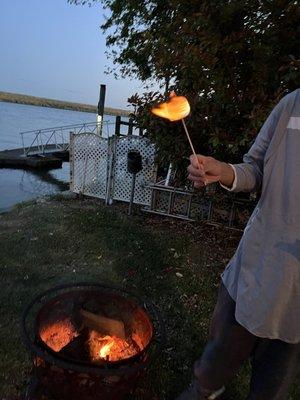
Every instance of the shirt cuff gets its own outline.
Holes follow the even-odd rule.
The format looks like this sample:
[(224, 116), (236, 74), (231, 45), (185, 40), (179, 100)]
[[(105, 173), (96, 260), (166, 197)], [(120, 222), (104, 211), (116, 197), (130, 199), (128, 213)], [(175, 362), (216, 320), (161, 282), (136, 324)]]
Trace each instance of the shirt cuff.
[(234, 179), (233, 183), (231, 187), (226, 187), (228, 186), (222, 185), (220, 182), (220, 186), (228, 191), (234, 191), (236, 189), (237, 183), (237, 175), (236, 170), (234, 166), (235, 165), (229, 164), (228, 165), (233, 169), (234, 175)]

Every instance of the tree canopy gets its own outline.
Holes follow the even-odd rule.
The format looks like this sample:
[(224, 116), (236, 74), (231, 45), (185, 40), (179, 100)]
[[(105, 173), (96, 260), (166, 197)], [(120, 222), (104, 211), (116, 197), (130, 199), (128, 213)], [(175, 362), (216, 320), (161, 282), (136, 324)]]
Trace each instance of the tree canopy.
[[(180, 124), (165, 122), (150, 114), (149, 110), (153, 103), (158, 101), (163, 93), (172, 89), (188, 98), (192, 111), (186, 121), (198, 151), (234, 161), (240, 158), (258, 132), (260, 127), (270, 111), (283, 95), (299, 87), (300, 77), (299, 45), (300, 17), (299, 1), (275, 0), (170, 0), (166, 1), (118, 0), (99, 0), (110, 13), (102, 27), (107, 36), (107, 45), (114, 62), (120, 68), (120, 75), (134, 77), (146, 81), (158, 81), (161, 85), (162, 93), (151, 92), (133, 96), (130, 100), (136, 111), (135, 118), (140, 125), (157, 144), (161, 159), (179, 162), (189, 149)], [(68, 0), (72, 3), (83, 4), (89, 2), (84, 0)]]

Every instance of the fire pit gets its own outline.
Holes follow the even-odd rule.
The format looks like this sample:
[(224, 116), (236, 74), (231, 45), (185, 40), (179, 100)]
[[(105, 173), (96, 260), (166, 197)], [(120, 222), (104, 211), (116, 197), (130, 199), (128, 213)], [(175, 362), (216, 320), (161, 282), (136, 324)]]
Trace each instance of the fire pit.
[(65, 285), (49, 290), (35, 298), (24, 311), (22, 318), (22, 332), (24, 341), (33, 356), (33, 375), (25, 399), (30, 400), (52, 398), (62, 400), (119, 400), (134, 390), (138, 379), (149, 364), (159, 353), (163, 338), (163, 328), (161, 320), (152, 304), (140, 300), (136, 296), (124, 291), (95, 284), (82, 283), (74, 285)]

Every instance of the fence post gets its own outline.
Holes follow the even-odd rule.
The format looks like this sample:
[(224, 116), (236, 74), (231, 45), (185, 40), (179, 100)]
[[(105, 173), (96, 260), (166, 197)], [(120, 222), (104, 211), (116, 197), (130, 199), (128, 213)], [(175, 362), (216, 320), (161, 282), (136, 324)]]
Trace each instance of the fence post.
[(22, 142), (23, 150), (23, 154), (25, 157), (26, 153), (25, 149), (24, 140), (23, 133), (19, 133), (21, 134)]
[(74, 133), (70, 131), (69, 134), (69, 153), (70, 177), (70, 190), (73, 191), (74, 191), (74, 159), (73, 155), (74, 143), (75, 137), (74, 139), (75, 134)]
[(133, 133), (133, 118), (129, 118), (128, 129), (128, 136), (131, 136)]
[(115, 130), (115, 134), (116, 136), (120, 136), (120, 132), (121, 120), (121, 116), (116, 116)]

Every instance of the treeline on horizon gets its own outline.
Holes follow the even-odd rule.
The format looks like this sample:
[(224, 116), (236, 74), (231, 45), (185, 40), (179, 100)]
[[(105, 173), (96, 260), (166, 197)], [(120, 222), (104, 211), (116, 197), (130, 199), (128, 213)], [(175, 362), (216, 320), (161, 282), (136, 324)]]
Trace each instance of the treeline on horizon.
[[(45, 98), (28, 95), (0, 91), (0, 102), (5, 102), (21, 104), (61, 109), (76, 111), (92, 113), (97, 113), (97, 106), (92, 105), (73, 102)], [(118, 116), (127, 116), (131, 113), (129, 111), (115, 108), (105, 107), (103, 112), (107, 115)]]

